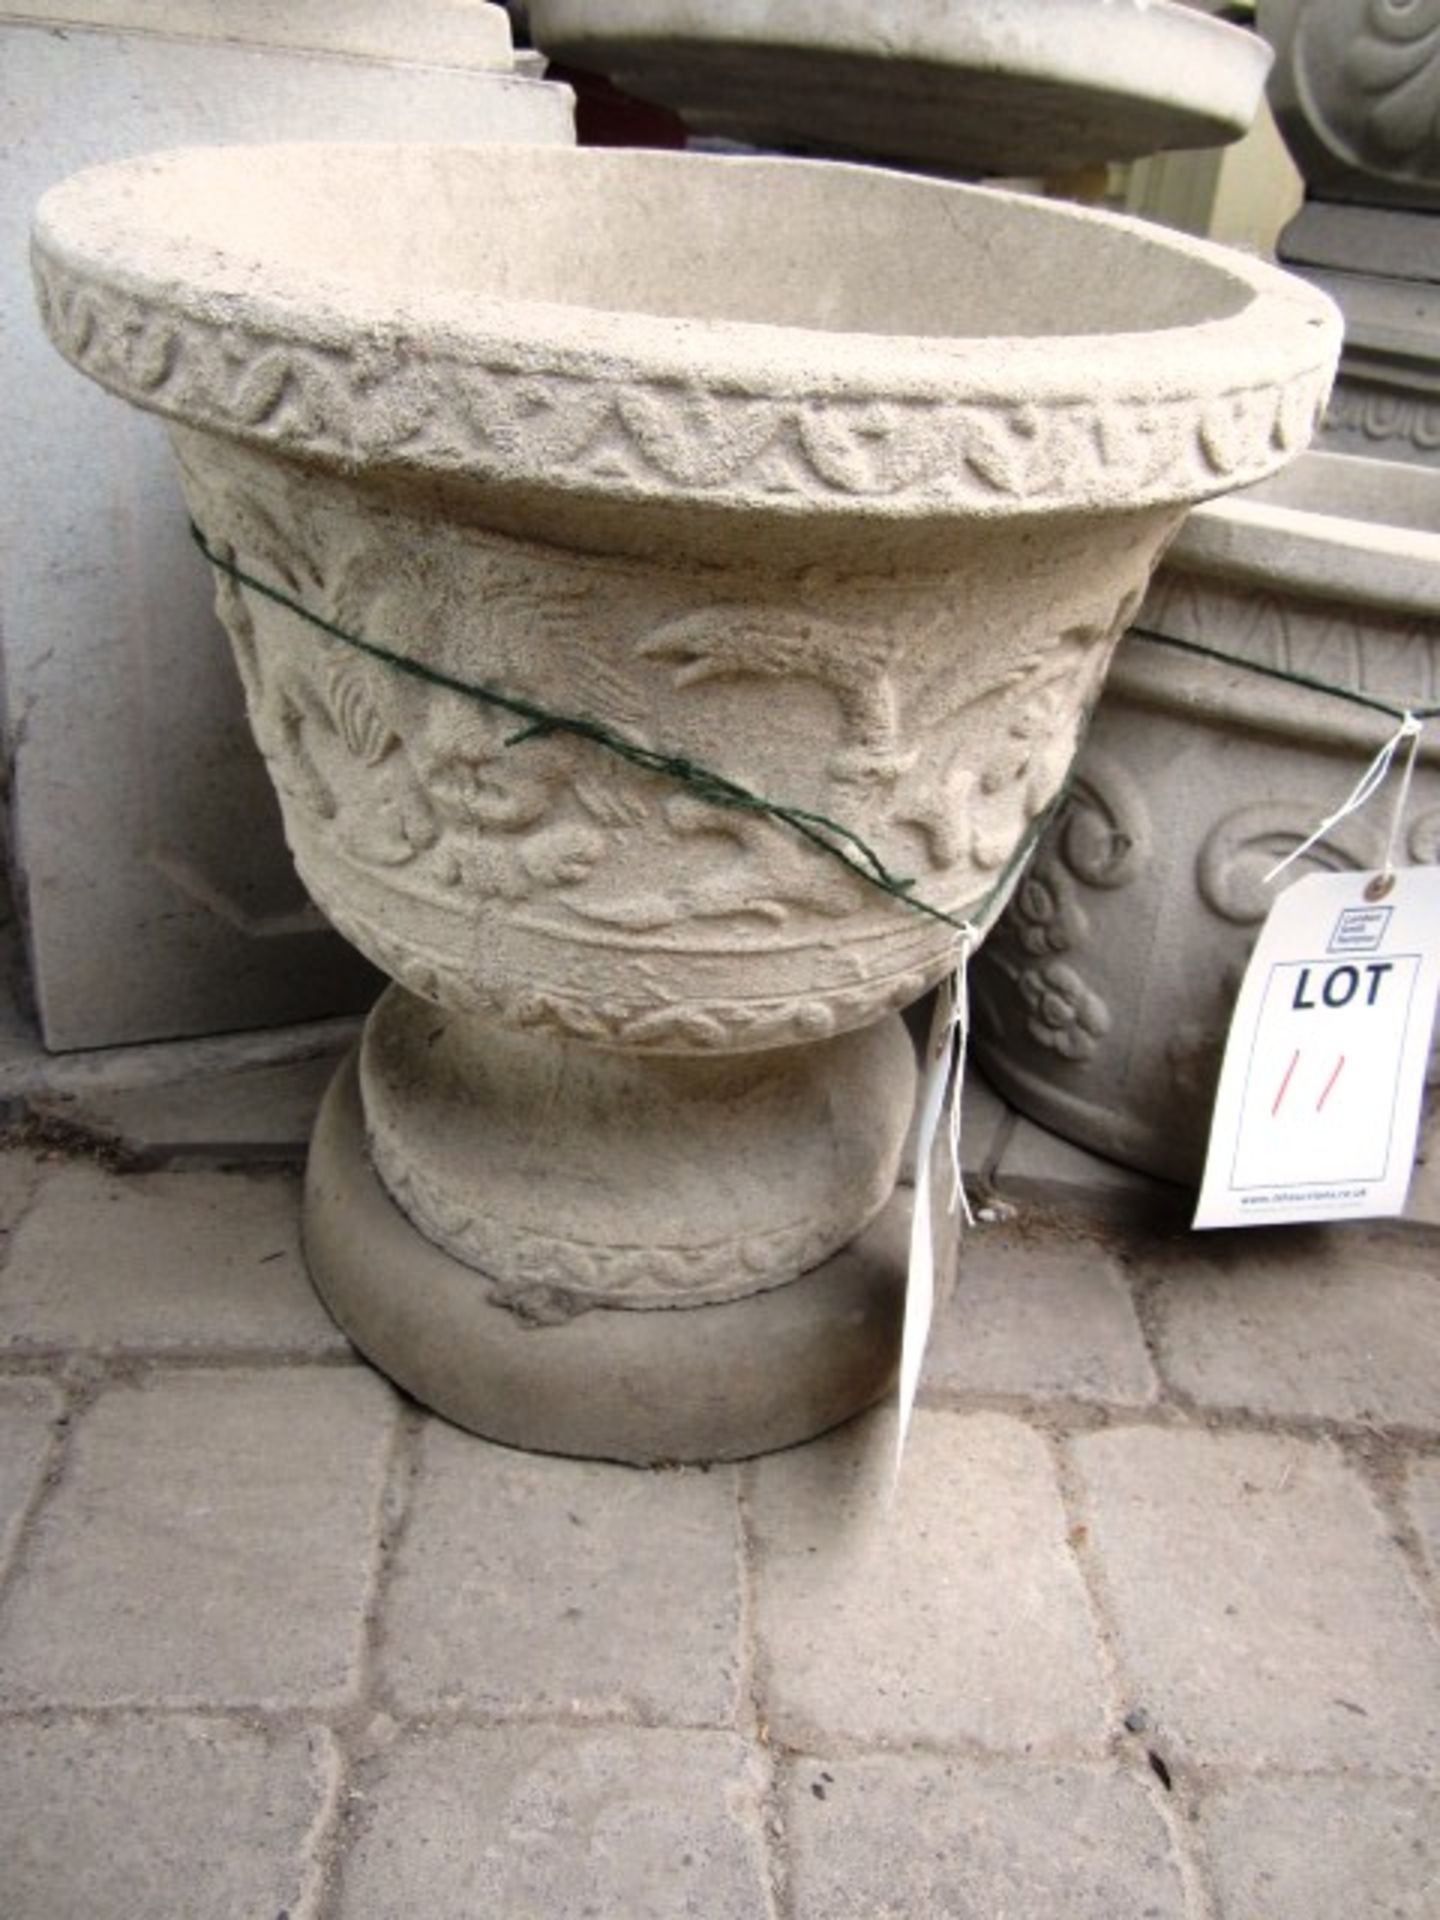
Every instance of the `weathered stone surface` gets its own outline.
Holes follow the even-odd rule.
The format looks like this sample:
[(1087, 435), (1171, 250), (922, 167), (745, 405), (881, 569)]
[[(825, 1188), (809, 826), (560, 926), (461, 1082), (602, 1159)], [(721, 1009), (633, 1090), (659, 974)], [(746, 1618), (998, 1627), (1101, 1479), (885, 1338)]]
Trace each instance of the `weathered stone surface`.
[(787, 1743), (823, 1753), (832, 1739), (894, 1743), (914, 1740), (1007, 1753), (1093, 1749), (1104, 1735), (1102, 1681), (1083, 1590), (1066, 1542), (1065, 1521), (1045, 1446), (1019, 1423), (999, 1416), (958, 1416), (920, 1411), (915, 1418), (893, 1505), (889, 1497), (894, 1437), (889, 1419), (871, 1419), (803, 1450), (773, 1457), (755, 1468), (752, 1514), (757, 1554), (756, 1616), (764, 1710), (772, 1730)]
[(245, 1176), (203, 1172), (114, 1176), (77, 1162), (54, 1171), (17, 1234), (0, 1280), (0, 1342), (14, 1350), (55, 1346), (90, 1350), (269, 1351), (319, 1355), (352, 1351), (309, 1285), (299, 1246), (299, 1182), (284, 1175)]
[(0, 1380), (0, 1575), (4, 1571), (23, 1516), (37, 1488), (49, 1456), (53, 1438), (53, 1422), (63, 1407), (60, 1394), (47, 1382), (39, 1380)]
[(367, 1775), (362, 1828), (344, 1872), (340, 1912), (344, 1920), (385, 1920), (414, 1911), (418, 1886), (425, 1911), (435, 1915), (592, 1915), (597, 1920), (670, 1920), (679, 1913), (704, 1914), (707, 1920), (770, 1920), (761, 1843), (761, 1783), (739, 1740), (716, 1732), (514, 1727), (423, 1733), (398, 1741)]
[[(1279, 467), (1310, 433), (1338, 345), (1328, 303), (1239, 255), (1078, 211), (887, 172), (657, 153), (311, 143), (302, 148), (206, 148), (93, 171), (48, 194), (35, 218), (37, 295), (55, 346), (103, 386), (166, 419), (300, 874), (333, 923), (397, 981), (368, 1025), (359, 1075), (365, 1122), (324, 1123), (310, 1188), (308, 1247), (327, 1300), (369, 1353), (448, 1414), (537, 1448), (633, 1458), (730, 1456), (804, 1437), (871, 1402), (889, 1379), (895, 1343), (867, 1341), (876, 1290), (850, 1253), (895, 1184), (911, 1078), (892, 1012), (950, 969), (954, 913), (989, 918), (1012, 880), (1007, 858), (1059, 785), (1108, 658), (1184, 505)], [(759, 1340), (687, 1316), (787, 1292), (769, 1365), (714, 1370)], [(662, 1397), (666, 1344), (704, 1346), (693, 1416), (636, 1439), (636, 1419)], [(630, 1341), (636, 1370), (592, 1369), (624, 1403), (616, 1423), (554, 1381), (597, 1347), (616, 1358)], [(782, 1378), (786, 1337), (820, 1324), (805, 1379)], [(403, 1222), (381, 1224), (373, 1166)], [(532, 1394), (527, 1361), (562, 1361)]]
[(879, 1915), (944, 1916), (946, 1920), (996, 1920), (1003, 1915), (1063, 1915), (1065, 1920), (1183, 1920), (1186, 1910), (1182, 1885), (1163, 1823), (1136, 1780), (1104, 1769), (985, 1763), (925, 1756), (875, 1755), (852, 1758), (799, 1759), (790, 1766), (787, 1814), (795, 1920), (875, 1920)]
[(970, 4), (892, 9), (882, 18), (863, 0), (788, 0), (784, 7), (722, 0), (532, 0), (529, 13), (537, 45), (576, 66), (607, 73), (624, 92), (673, 107), (696, 132), (813, 152), (874, 157), (931, 169), (1014, 175), (1052, 174), (1174, 147), (1204, 147), (1240, 137), (1255, 115), (1270, 57), (1262, 43), (1167, 0), (1073, 0), (1060, 13), (1045, 0), (970, 0)]
[(426, 1427), (419, 1479), (383, 1622), (381, 1682), (406, 1714), (449, 1707), (541, 1717), (574, 1711), (697, 1725), (727, 1725), (735, 1719), (740, 1623), (733, 1469), (644, 1473), (612, 1465), (542, 1458), (485, 1445), (436, 1422)]
[(1347, 1237), (1363, 1230), (1346, 1224), (1332, 1231), (1272, 1229), (1268, 1234), (1232, 1234), (1204, 1243), (1204, 1252), (1168, 1253), (1154, 1297), (1162, 1364), (1172, 1384), (1203, 1403), (1258, 1411), (1440, 1429), (1440, 1383), (1433, 1357), (1440, 1348), (1440, 1279), (1424, 1249), (1414, 1248), (1412, 1266), (1401, 1266), (1408, 1249), (1395, 1245), (1358, 1260)]
[(403, 1387), (459, 1424), (515, 1447), (643, 1464), (731, 1459), (802, 1441), (884, 1396), (894, 1380), (904, 1303), (911, 1193), (898, 1190), (880, 1216), (851, 1246), (792, 1282), (724, 1303), (634, 1311), (620, 1303), (566, 1316), (563, 1292), (553, 1321), (541, 1292), (527, 1315), (495, 1299), (489, 1279), (424, 1239), (384, 1191), (364, 1156), (362, 1114), (348, 1067), (324, 1102), (307, 1173), (304, 1244), (315, 1285), (359, 1348), (386, 1367)]
[(1176, 1754), (1204, 1764), (1428, 1773), (1440, 1754), (1440, 1667), (1432, 1634), (1378, 1513), (1363, 1487), (1330, 1447), (1264, 1435), (1133, 1428), (1083, 1436), (1073, 1444), (1086, 1487), (1086, 1519), (1118, 1630), (1121, 1676)]
[(1114, 1260), (1099, 1247), (1076, 1238), (1042, 1244), (1012, 1230), (980, 1226), (964, 1236), (954, 1299), (936, 1322), (926, 1369), (927, 1384), (947, 1391), (1076, 1399), (1141, 1405), (1155, 1396), (1155, 1382), (1128, 1287)]
[(1352, 1772), (1340, 1777), (1260, 1779), (1227, 1783), (1204, 1799), (1198, 1827), (1219, 1899), (1219, 1920), (1432, 1920), (1440, 1875), (1440, 1794), (1407, 1781), (1366, 1779)]
[[(1422, 1539), (1433, 1578), (1440, 1583), (1440, 1461), (1427, 1459), (1411, 1466), (1408, 1483), (1408, 1498), (1411, 1512)], [(1437, 1585), (1436, 1599), (1440, 1601), (1440, 1585)]]
[(0, 1725), (0, 1898), (7, 1920), (115, 1920), (123, 1916), (184, 1914), (187, 1920), (228, 1920), (310, 1914), (319, 1883), (313, 1848), (336, 1785), (337, 1760), (327, 1734), (254, 1729), (218, 1719), (125, 1717), (101, 1722), (67, 1717)]
[(54, 1163), (26, 1149), (12, 1146), (0, 1149), (0, 1234), (9, 1235), (13, 1232)]
[(265, 1373), (192, 1371), (108, 1391), (77, 1425), (65, 1477), (31, 1527), (25, 1554), (0, 1608), (0, 1700), (9, 1705), (338, 1705), (353, 1689), (377, 1537), (379, 1497), (394, 1412), (393, 1395), (361, 1370), (296, 1368)]

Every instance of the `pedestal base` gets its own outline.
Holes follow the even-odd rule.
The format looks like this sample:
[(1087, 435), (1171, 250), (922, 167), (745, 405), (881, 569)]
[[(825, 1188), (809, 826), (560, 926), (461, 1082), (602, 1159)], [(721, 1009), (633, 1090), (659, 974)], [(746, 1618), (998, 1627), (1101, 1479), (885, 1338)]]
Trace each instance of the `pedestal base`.
[(792, 1282), (721, 1304), (652, 1310), (593, 1308), (557, 1325), (535, 1325), (493, 1300), (486, 1276), (447, 1254), (417, 1231), (386, 1193), (368, 1160), (354, 1057), (343, 1063), (322, 1104), (312, 1143), (305, 1200), (305, 1249), (314, 1284), (339, 1324), (369, 1358), (407, 1391), (458, 1424), (492, 1439), (524, 1449), (644, 1464), (735, 1459), (798, 1444), (844, 1421), (879, 1400), (893, 1384), (902, 1326), (911, 1195), (904, 1189), (850, 1246)]

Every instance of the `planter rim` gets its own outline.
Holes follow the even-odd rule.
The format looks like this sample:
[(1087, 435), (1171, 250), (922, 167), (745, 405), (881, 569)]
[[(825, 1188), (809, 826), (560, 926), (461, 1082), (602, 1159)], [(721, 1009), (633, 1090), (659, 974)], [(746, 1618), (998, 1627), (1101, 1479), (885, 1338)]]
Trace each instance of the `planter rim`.
[[(1298, 596), (1358, 602), (1385, 612), (1415, 612), (1440, 619), (1440, 470), (1347, 454), (1315, 451), (1304, 454), (1287, 471), (1243, 492), (1199, 506), (1187, 519), (1165, 558), (1167, 569), (1252, 580)], [(1354, 512), (1357, 502), (1370, 511)]]
[[(48, 192), (37, 211), (32, 249), (42, 316), (55, 345), (94, 379), (138, 405), (190, 424), (344, 468), (385, 467), (592, 494), (903, 517), (1113, 510), (1200, 499), (1273, 472), (1308, 440), (1329, 390), (1341, 329), (1329, 299), (1292, 276), (1235, 252), (1124, 218), (1006, 193), (837, 163), (586, 149), (319, 144), (177, 150), (87, 170)], [(676, 250), (715, 200), (752, 246), (767, 236), (746, 211), (783, 204), (809, 221), (866, 215), (880, 231), (899, 225), (919, 293), (876, 291), (869, 236), (838, 295), (864, 301), (930, 297), (933, 271), (911, 227), (941, 227), (976, 250), (988, 285), (1027, 271), (1026, 253), (1066, 238), (1077, 273), (1090, 257), (1088, 301), (1115, 300), (1115, 275), (1096, 272), (1092, 256), (1110, 256), (1135, 293), (1118, 297), (1127, 328), (1045, 334), (842, 329), (492, 294), (324, 265), (325, 236), (348, 220), (362, 241), (374, 208), (362, 189), (382, 173), (404, 211), (400, 248), (427, 216), (422, 186), (503, 208), (529, 192), (595, 196), (606, 209), (631, 192), (674, 210)], [(287, 250), (249, 234), (235, 207), (285, 201), (313, 223)], [(1180, 300), (1181, 318), (1145, 326), (1145, 307)], [(1058, 314), (1078, 304), (1052, 292)]]

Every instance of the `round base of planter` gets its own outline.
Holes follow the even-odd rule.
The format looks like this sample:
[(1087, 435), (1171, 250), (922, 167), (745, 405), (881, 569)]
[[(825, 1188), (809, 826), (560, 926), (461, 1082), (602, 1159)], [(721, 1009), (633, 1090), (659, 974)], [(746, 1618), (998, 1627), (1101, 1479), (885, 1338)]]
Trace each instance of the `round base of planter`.
[(644, 1464), (734, 1459), (776, 1450), (816, 1436), (877, 1402), (894, 1383), (903, 1318), (910, 1193), (902, 1190), (848, 1247), (792, 1282), (722, 1304), (648, 1310), (592, 1308), (558, 1324), (538, 1325), (493, 1300), (486, 1277), (427, 1240), (389, 1197), (368, 1160), (354, 1056), (337, 1072), (319, 1113), (308, 1166), (304, 1221), (305, 1251), (314, 1284), (337, 1322), (371, 1360), (408, 1392), (455, 1423), (499, 1442), (529, 1450)]

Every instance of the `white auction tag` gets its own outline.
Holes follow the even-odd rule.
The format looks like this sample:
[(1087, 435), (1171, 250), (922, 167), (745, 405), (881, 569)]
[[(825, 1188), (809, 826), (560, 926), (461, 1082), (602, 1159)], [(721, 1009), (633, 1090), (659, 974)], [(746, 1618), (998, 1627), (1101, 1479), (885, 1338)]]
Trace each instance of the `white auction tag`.
[(920, 1096), (916, 1149), (916, 1168), (899, 1380), (895, 1469), (898, 1474), (933, 1318), (935, 1295), (935, 1262), (932, 1208), (932, 1172), (933, 1150), (947, 1099), (960, 1100), (956, 1055), (957, 1007), (965, 990), (963, 981), (952, 975), (938, 989), (926, 1051), (926, 1069)]
[(1410, 1180), (1440, 972), (1440, 867), (1406, 867), (1383, 877), (1375, 873), (1311, 874), (1279, 895), (1259, 936), (1237, 999), (1213, 1115), (1205, 1173), (1194, 1223), (1197, 1228), (1390, 1215), (1403, 1212)]

